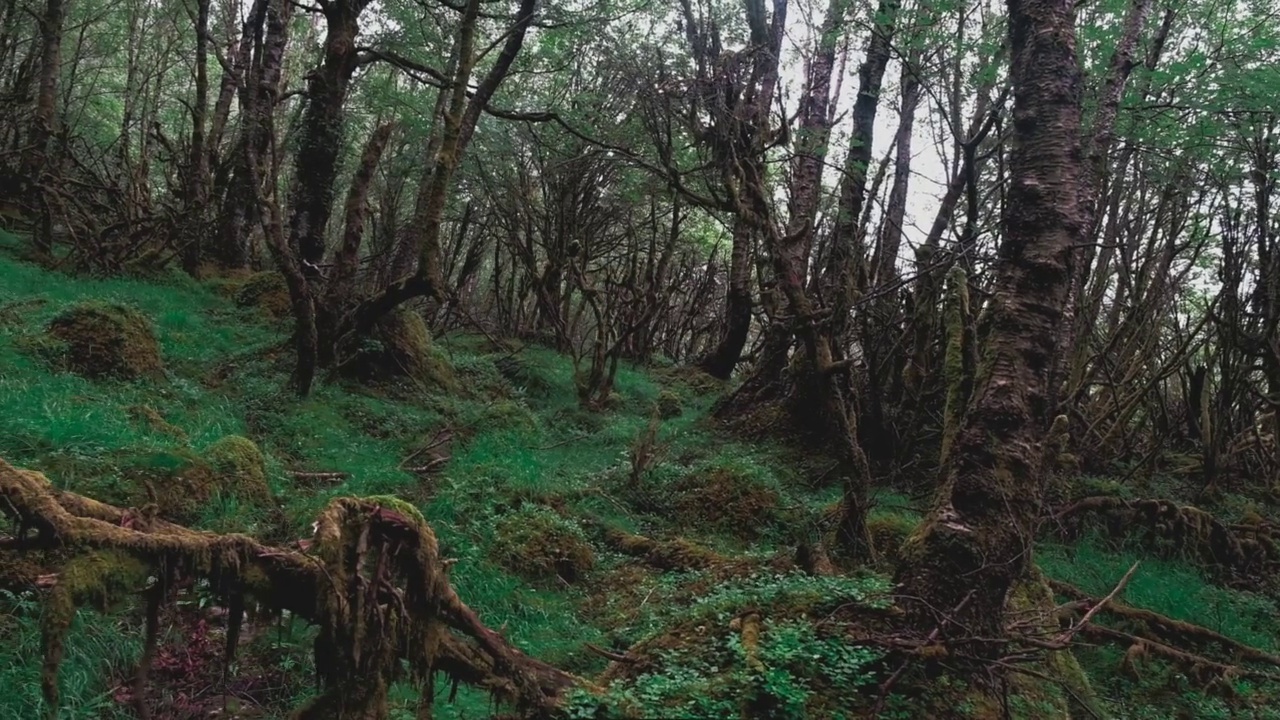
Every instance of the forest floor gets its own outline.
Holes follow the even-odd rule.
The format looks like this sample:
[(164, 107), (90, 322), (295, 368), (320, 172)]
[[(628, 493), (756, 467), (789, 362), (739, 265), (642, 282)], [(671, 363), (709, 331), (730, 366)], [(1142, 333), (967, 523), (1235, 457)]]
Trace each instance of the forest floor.
[[(840, 490), (822, 474), (823, 461), (767, 444), (744, 444), (721, 433), (707, 416), (720, 385), (673, 367), (622, 368), (612, 409), (597, 414), (577, 408), (571, 360), (546, 348), (461, 334), (435, 338), (433, 350), (452, 365), (460, 391), (444, 393), (411, 386), (324, 382), (303, 402), (288, 390), (287, 321), (244, 290), (246, 279), (199, 283), (184, 277), (101, 280), (69, 277), (19, 260), (16, 239), (0, 234), (0, 459), (46, 474), (57, 488), (137, 507), (210, 463), (229, 437), (247, 437), (261, 452), (270, 499), (216, 491), (189, 508), (191, 525), (220, 532), (246, 532), (280, 545), (309, 537), (314, 516), (335, 496), (394, 496), (417, 506), (436, 532), (460, 597), (523, 651), (581, 676), (613, 680), (604, 699), (575, 696), (567, 707), (572, 717), (733, 717), (749, 701), (761, 717), (833, 717), (872, 704), (888, 673), (879, 650), (846, 642), (833, 629), (855, 616), (888, 612), (889, 570), (813, 577), (794, 569), (796, 543), (814, 541)], [(277, 717), (314, 692), (310, 628), (276, 618), (247, 625), (237, 662), (225, 669), (221, 653), (221, 615), (194, 588), (188, 602), (167, 613), (152, 682), (156, 717)], [(1042, 545), (1037, 562), (1047, 577), (1105, 596), (1136, 559), (1143, 562), (1125, 591), (1126, 603), (1206, 627), (1268, 653), (1280, 653), (1280, 615), (1272, 598), (1213, 585), (1194, 566), (1091, 535), (1074, 545)], [(1124, 718), (1280, 717), (1268, 707), (1276, 687), (1266, 682), (1237, 680), (1228, 698), (1209, 694), (1159, 660), (1134, 670), (1123, 646), (1100, 645), (1075, 652), (1097, 701), (1089, 712)], [(62, 718), (132, 718), (130, 675), (142, 646), (142, 612), (128, 601), (103, 613), (86, 607), (77, 612), (61, 672)], [(139, 382), (90, 381), (49, 363), (44, 329), (60, 313), (85, 302), (125, 304), (143, 313), (154, 326), (164, 364), (163, 377)], [(14, 585), (0, 591), (0, 719), (41, 717), (41, 592)], [(884, 490), (876, 495), (875, 532), (887, 556), (920, 517), (918, 503)], [(438, 717), (481, 718), (493, 714), (487, 696), (464, 688), (438, 694)], [(915, 718), (929, 702), (905, 685), (881, 700), (881, 718)], [(417, 695), (407, 686), (395, 689), (393, 717), (412, 718)], [(1052, 713), (1033, 702), (1009, 706), (1015, 717), (1047, 717)], [(0, 558), (0, 579), (20, 577), (15, 558)], [(983, 715), (980, 708), (955, 707), (955, 717)], [(1238, 499), (1233, 512), (1254, 512), (1247, 500)], [(1100, 488), (1106, 479), (1081, 479)]]

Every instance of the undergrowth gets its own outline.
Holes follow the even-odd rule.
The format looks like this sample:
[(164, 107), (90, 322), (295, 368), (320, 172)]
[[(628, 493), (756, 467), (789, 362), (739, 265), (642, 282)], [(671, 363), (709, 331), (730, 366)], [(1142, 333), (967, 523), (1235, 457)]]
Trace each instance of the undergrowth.
[[(98, 497), (135, 487), (139, 468), (171, 457), (202, 457), (228, 437), (247, 437), (262, 451), (269, 501), (219, 493), (200, 505), (195, 525), (220, 532), (250, 532), (277, 543), (307, 537), (315, 514), (333, 497), (390, 495), (416, 505), (435, 529), (459, 596), (523, 651), (573, 672), (596, 677), (608, 662), (588, 644), (619, 653), (649, 647), (648, 668), (610, 685), (605, 695), (574, 694), (567, 707), (573, 717), (736, 717), (844, 717), (884, 680), (881, 652), (831, 633), (820, 621), (851, 606), (876, 611), (888, 606), (886, 575), (813, 577), (771, 566), (801, 543), (818, 540), (840, 488), (809, 460), (778, 447), (732, 441), (706, 421), (716, 387), (678, 381), (673, 373), (626, 366), (617, 374), (617, 406), (602, 414), (579, 409), (570, 360), (537, 345), (497, 347), (484, 338), (458, 333), (435, 338), (433, 345), (453, 367), (463, 391), (448, 396), (408, 385), (374, 389), (329, 380), (300, 402), (290, 389), (286, 325), (253, 307), (238, 307), (227, 288), (177, 275), (142, 280), (66, 277), (13, 259), (13, 239), (0, 235), (0, 457), (17, 466), (42, 471), (59, 487)], [(1044, 546), (1037, 559), (1045, 574), (1097, 595), (1105, 595), (1135, 559), (1143, 562), (1123, 596), (1127, 603), (1207, 627), (1259, 648), (1278, 652), (1274, 600), (1215, 586), (1186, 564), (1152, 558), (1091, 536), (1074, 547)], [(163, 379), (145, 382), (89, 381), (49, 363), (38, 349), (47, 325), (60, 311), (84, 301), (117, 303), (140, 311), (154, 325), (165, 369)], [(1267, 707), (1275, 688), (1237, 681), (1235, 698), (1212, 697), (1156, 662), (1133, 676), (1123, 673), (1124, 647), (1080, 648), (1080, 661), (1115, 717), (1279, 717)], [(140, 610), (127, 604), (104, 618), (81, 610), (73, 624), (61, 676), (64, 719), (126, 717), (113, 693), (127, 678), (141, 646)], [(40, 615), (37, 595), (3, 591), (0, 605), (0, 718), (40, 717)], [(663, 571), (614, 550), (603, 540), (608, 529), (659, 539), (684, 539), (742, 562), (744, 568)], [(309, 630), (291, 627), (287, 636), (265, 631), (249, 644), (260, 663), (304, 675), (309, 665)], [(871, 518), (879, 551), (889, 558), (920, 515), (905, 497), (879, 492)], [(462, 687), (454, 698), (439, 692), (441, 717), (484, 718), (493, 714), (487, 696)], [(764, 610), (758, 645), (748, 653), (740, 632), (743, 613)], [(416, 694), (407, 686), (392, 689), (393, 717), (412, 717)], [(892, 696), (883, 717), (911, 717), (911, 697)], [(304, 681), (267, 716), (314, 692)]]

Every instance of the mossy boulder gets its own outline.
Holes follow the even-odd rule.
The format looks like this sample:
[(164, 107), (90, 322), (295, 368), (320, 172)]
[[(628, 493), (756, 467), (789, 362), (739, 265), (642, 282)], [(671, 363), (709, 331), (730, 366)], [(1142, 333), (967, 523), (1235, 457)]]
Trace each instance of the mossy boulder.
[(270, 498), (270, 491), (266, 480), (265, 459), (257, 445), (247, 438), (232, 435), (222, 438), (205, 450), (205, 458), (219, 478), (222, 488), (241, 499), (264, 502)]
[(684, 410), (682, 401), (679, 395), (667, 390), (664, 390), (659, 393), (655, 405), (658, 414), (661, 419), (670, 419), (681, 416)]
[(539, 507), (526, 507), (499, 520), (495, 528), (495, 540), (492, 546), (495, 559), (506, 569), (529, 580), (537, 582), (558, 579), (571, 583), (581, 579), (593, 568), (595, 561), (593, 549), (580, 527), (547, 508)]
[(420, 384), (429, 390), (453, 394), (459, 393), (461, 389), (452, 365), (433, 345), (426, 324), (416, 312), (401, 308), (380, 319), (374, 328), (372, 335), (354, 355), (343, 364), (343, 374), (365, 384), (377, 384), (407, 379)]
[(291, 314), (291, 303), (286, 283), (282, 275), (274, 271), (263, 271), (252, 275), (240, 282), (235, 295), (235, 301), (238, 306), (245, 308), (255, 308), (274, 318), (285, 318)]
[(164, 369), (159, 346), (152, 324), (146, 316), (129, 307), (112, 303), (91, 302), (73, 306), (57, 316), (47, 325), (45, 341), (40, 343), (39, 354), (56, 365), (87, 378), (131, 380), (162, 377)]
[(758, 478), (730, 467), (714, 466), (703, 470), (691, 472), (674, 485), (673, 510), (679, 522), (688, 527), (701, 527), (732, 534), (747, 540), (758, 538), (764, 529), (779, 523), (782, 514), (780, 493)]

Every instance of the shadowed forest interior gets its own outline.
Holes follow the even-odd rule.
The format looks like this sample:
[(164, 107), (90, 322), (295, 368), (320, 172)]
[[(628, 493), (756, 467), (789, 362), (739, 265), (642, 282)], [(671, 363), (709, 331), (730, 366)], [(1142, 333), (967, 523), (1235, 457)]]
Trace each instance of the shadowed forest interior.
[(0, 0), (0, 688), (0, 718), (386, 720), (441, 718), (1280, 718), (1280, 41), (1280, 16), (1268, 3), (1247, 0)]

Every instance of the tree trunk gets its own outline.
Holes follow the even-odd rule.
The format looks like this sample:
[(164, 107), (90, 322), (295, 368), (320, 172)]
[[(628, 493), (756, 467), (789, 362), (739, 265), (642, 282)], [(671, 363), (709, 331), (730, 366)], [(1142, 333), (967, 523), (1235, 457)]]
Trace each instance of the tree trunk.
[[(256, 201), (257, 189), (252, 185), (255, 176), (249, 170), (249, 152), (261, 168), (272, 139), (269, 132), (279, 87), (293, 6), (290, 2), (277, 0), (273, 3), (263, 3), (265, 15), (246, 30), (255, 41), (250, 48), (241, 79), (241, 116), (230, 180), (223, 200), (219, 241), (206, 254), (223, 269), (242, 269), (248, 267), (250, 259), (250, 231), (259, 222), (260, 208)], [(265, 19), (265, 36), (260, 34)], [(265, 178), (258, 176), (256, 182), (262, 182)], [(221, 110), (215, 107), (215, 116)]]
[(208, 78), (207, 67), (210, 0), (197, 0), (196, 20), (195, 95), (192, 111), (192, 131), (185, 190), (186, 221), (181, 224), (186, 233), (179, 240), (184, 243), (184, 265), (187, 272), (194, 273), (198, 268), (204, 242), (206, 220), (204, 213), (208, 192), (208, 154), (206, 146), (206, 118), (208, 107)]
[[(1008, 0), (1014, 106), (1014, 135), (1008, 205), (990, 314), (990, 332), (969, 412), (954, 446), (935, 508), (903, 549), (903, 562), (897, 574), (901, 601), (918, 630), (938, 629), (941, 637), (964, 635), (989, 638), (1002, 636), (1006, 595), (1031, 564), (1032, 528), (1042, 490), (1041, 459), (1050, 395), (1048, 384), (1069, 285), (1068, 258), (1083, 232), (1079, 187), (1082, 164), (1080, 141), (1081, 87), (1071, 0)], [(974, 653), (999, 652), (997, 643), (975, 645)]]
[(715, 378), (726, 380), (731, 376), (739, 361), (748, 339), (751, 324), (753, 304), (751, 289), (752, 272), (753, 239), (751, 227), (741, 218), (737, 218), (733, 224), (731, 257), (725, 301), (725, 310), (723, 331), (717, 346), (697, 363), (698, 367)]
[(290, 204), (292, 212), (289, 224), (289, 245), (297, 250), (303, 274), (310, 281), (317, 279), (326, 249), (325, 232), (333, 205), (333, 188), (338, 170), (338, 157), (342, 148), (345, 127), (344, 106), (351, 77), (356, 67), (357, 53), (358, 16), (364, 2), (336, 2), (326, 5), (327, 34), (322, 65), (308, 76), (308, 99), (303, 121), (295, 171), (296, 185)]
[[(26, 153), (23, 159), (23, 172), (28, 182), (35, 187), (37, 195), (43, 195), (43, 176), (48, 166), (49, 144), (54, 136), (57, 117), (57, 106), (58, 82), (61, 65), (61, 49), (63, 25), (67, 11), (66, 0), (46, 0), (45, 10), (39, 19), (41, 45), (40, 58), (39, 88), (29, 134)], [(47, 255), (52, 249), (52, 218), (48, 217), (50, 211), (45, 202), (43, 227), (35, 233), (36, 251)]]

